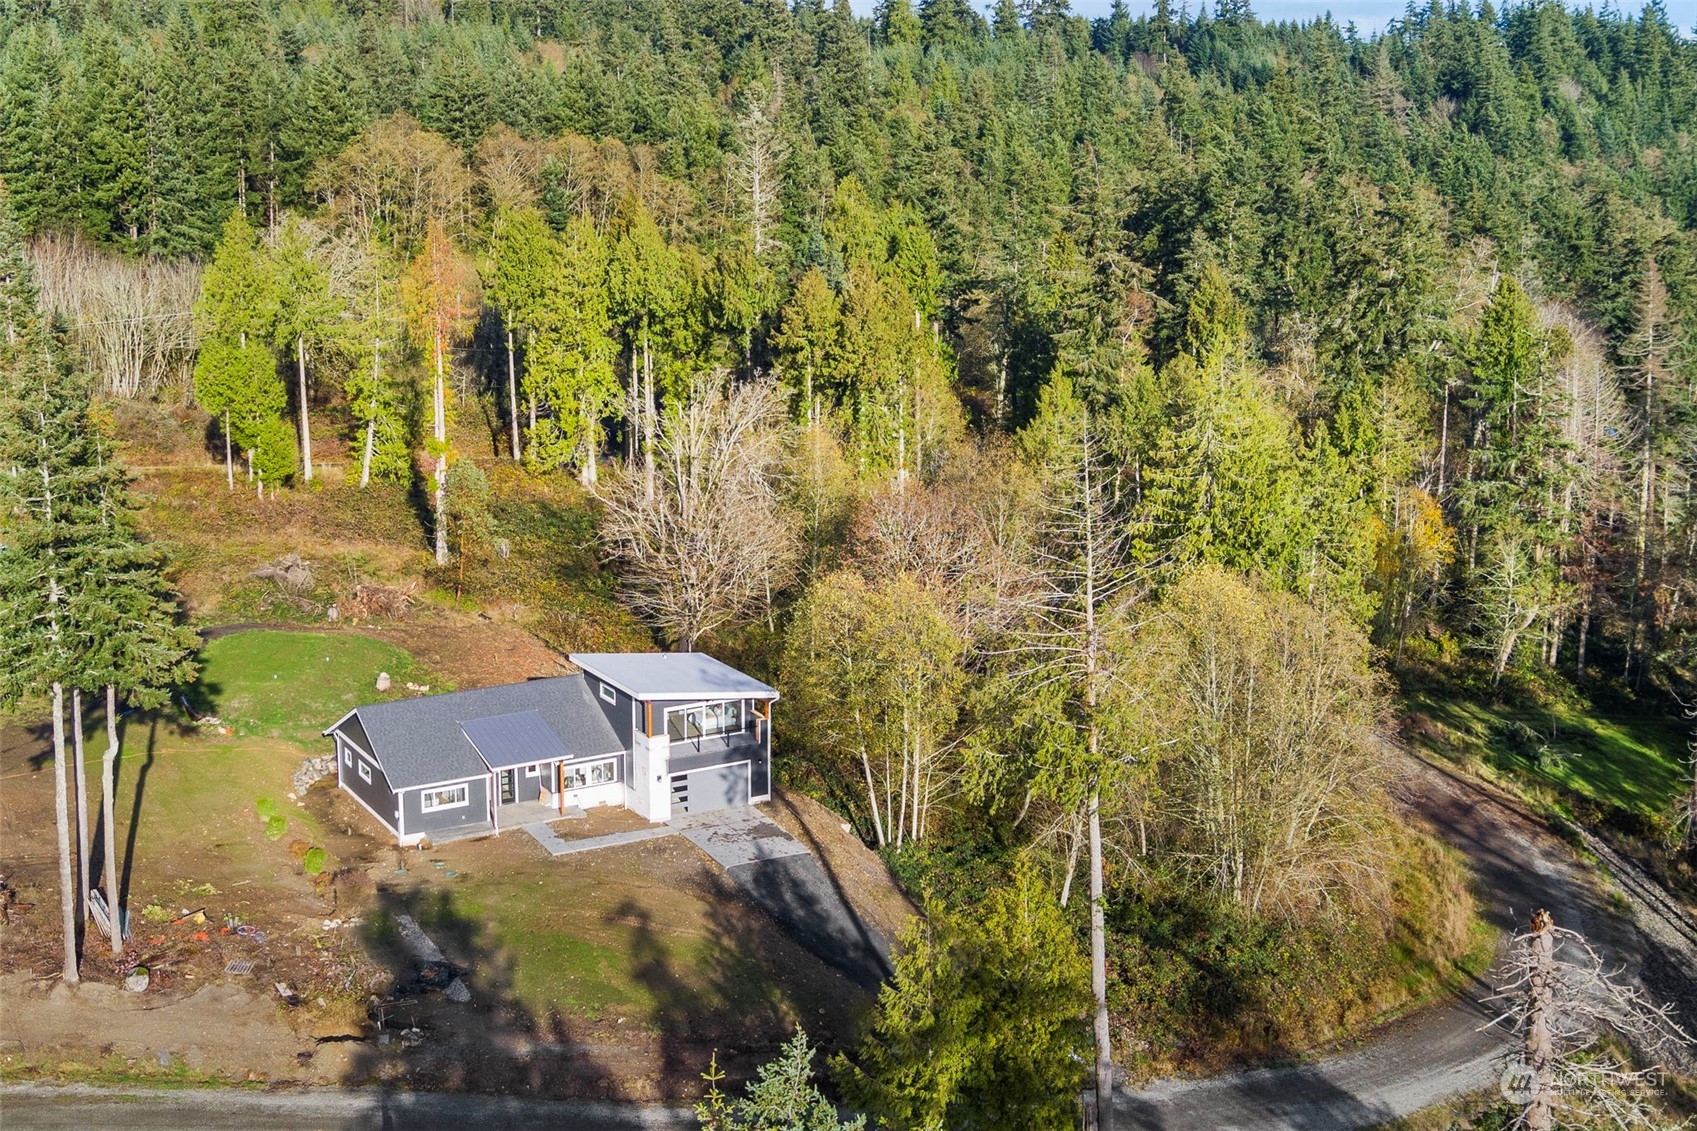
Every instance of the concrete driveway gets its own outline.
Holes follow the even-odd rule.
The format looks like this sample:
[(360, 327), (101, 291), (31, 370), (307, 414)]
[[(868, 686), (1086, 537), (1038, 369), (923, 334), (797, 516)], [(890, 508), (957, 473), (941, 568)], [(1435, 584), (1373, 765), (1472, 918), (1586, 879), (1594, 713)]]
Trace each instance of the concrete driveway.
[(890, 973), (888, 940), (861, 920), (819, 859), (756, 807), (741, 807), (675, 817), (670, 825), (719, 864), (726, 874), (802, 946), (864, 987), (874, 991)]

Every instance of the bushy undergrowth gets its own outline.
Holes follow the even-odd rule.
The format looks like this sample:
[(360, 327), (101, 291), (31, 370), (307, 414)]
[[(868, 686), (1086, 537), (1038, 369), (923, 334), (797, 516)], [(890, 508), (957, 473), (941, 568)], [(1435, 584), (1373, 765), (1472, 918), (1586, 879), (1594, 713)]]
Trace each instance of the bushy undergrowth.
[(1109, 913), (1110, 999), (1122, 1045), (1137, 1071), (1213, 1067), (1233, 1060), (1276, 1058), (1314, 1047), (1441, 990), (1463, 971), (1479, 969), (1490, 960), (1489, 931), (1477, 925), (1461, 861), (1427, 834), (1399, 826), (1387, 838), (1391, 875), (1389, 902), (1381, 906), (1336, 906), (1291, 919), (1260, 916), (1224, 899), (1174, 890), (1158, 878), (1112, 902)]

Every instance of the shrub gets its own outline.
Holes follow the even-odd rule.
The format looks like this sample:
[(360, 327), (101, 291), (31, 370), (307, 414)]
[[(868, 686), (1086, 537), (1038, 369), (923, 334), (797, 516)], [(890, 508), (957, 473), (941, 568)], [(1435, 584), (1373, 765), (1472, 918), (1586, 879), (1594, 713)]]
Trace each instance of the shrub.
[(279, 815), (275, 815), (266, 819), (265, 826), (265, 833), (266, 839), (273, 841), (280, 839), (285, 833), (287, 826), (287, 819)]
[(327, 857), (325, 850), (319, 847), (311, 847), (305, 853), (301, 864), (306, 874), (316, 876), (323, 872)]

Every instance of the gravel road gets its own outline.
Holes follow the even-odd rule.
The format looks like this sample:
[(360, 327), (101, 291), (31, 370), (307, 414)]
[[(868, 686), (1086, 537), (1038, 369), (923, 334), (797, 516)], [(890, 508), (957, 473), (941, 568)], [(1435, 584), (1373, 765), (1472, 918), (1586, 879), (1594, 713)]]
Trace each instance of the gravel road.
[[(1166, 1131), (1200, 1128), (1270, 1131), (1350, 1131), (1401, 1117), (1494, 1082), (1502, 1067), (1494, 1062), (1507, 1040), (1500, 1030), (1481, 1030), (1493, 1015), (1482, 1000), (1494, 993), (1491, 973), (1456, 999), (1388, 1025), (1356, 1048), (1301, 1065), (1241, 1072), (1195, 1081), (1162, 1080), (1141, 1091), (1116, 1093), (1116, 1127)], [(1405, 772), (1393, 790), (1400, 804), (1430, 820), (1441, 836), (1466, 855), (1476, 877), (1483, 916), (1506, 935), (1523, 927), (1533, 909), (1548, 908), (1560, 924), (1579, 931), (1630, 978), (1651, 972), (1651, 990), (1682, 1005), (1683, 1017), (1697, 1017), (1697, 938), (1688, 919), (1622, 859), (1605, 856), (1644, 931), (1607, 906), (1597, 881), (1538, 820), (1511, 802), (1440, 767), (1405, 754)], [(1633, 889), (1644, 888), (1647, 898), (1633, 898)]]

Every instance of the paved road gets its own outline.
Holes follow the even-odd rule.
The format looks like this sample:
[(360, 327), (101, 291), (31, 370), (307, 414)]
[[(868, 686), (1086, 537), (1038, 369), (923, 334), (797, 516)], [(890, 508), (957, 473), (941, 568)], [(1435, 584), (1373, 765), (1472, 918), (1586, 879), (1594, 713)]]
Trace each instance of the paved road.
[(121, 1128), (125, 1131), (165, 1131), (169, 1129), (266, 1131), (455, 1131), (481, 1126), (508, 1131), (669, 1131), (699, 1126), (688, 1108), (571, 1101), (539, 1101), (497, 1097), (395, 1092), (367, 1089), (326, 1089), (278, 1091), (99, 1089), (77, 1086), (12, 1085), (0, 1089), (0, 1125), (8, 1131), (86, 1131), (90, 1128)]
[[(1498, 1030), (1480, 1031), (1492, 1015), (1482, 999), (1494, 992), (1489, 974), (1457, 999), (1388, 1026), (1360, 1049), (1300, 1066), (1235, 1073), (1199, 1081), (1162, 1081), (1141, 1092), (1116, 1093), (1116, 1127), (1162, 1131), (1199, 1128), (1269, 1131), (1351, 1131), (1406, 1115), (1494, 1081), (1501, 1067), (1492, 1062), (1507, 1040)], [(1608, 908), (1585, 872), (1575, 865), (1570, 851), (1526, 813), (1443, 769), (1409, 757), (1406, 775), (1398, 784), (1399, 801), (1431, 821), (1446, 840), (1465, 853), (1477, 878), (1484, 917), (1504, 933), (1522, 928), (1534, 908), (1549, 908), (1560, 924), (1584, 933), (1612, 963), (1634, 974), (1647, 969), (1661, 973), (1651, 988), (1661, 996), (1686, 1003), (1684, 1015), (1691, 1018), (1697, 999), (1697, 948), (1679, 951), (1678, 930), (1654, 930), (1659, 946)], [(1639, 903), (1636, 914), (1654, 928), (1657, 914), (1679, 913)]]

